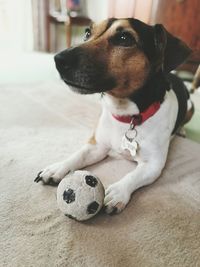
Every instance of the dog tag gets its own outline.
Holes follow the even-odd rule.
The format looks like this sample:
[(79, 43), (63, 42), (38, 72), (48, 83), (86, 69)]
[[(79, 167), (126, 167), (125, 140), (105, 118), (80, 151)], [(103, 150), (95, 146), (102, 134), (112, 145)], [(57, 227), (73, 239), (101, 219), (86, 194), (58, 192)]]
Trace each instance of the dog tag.
[(136, 140), (135, 139), (135, 138), (137, 134), (136, 130), (134, 129), (132, 130), (128, 130), (123, 137), (122, 140), (121, 148), (124, 150), (128, 150), (133, 158), (136, 155), (138, 147), (138, 144)]

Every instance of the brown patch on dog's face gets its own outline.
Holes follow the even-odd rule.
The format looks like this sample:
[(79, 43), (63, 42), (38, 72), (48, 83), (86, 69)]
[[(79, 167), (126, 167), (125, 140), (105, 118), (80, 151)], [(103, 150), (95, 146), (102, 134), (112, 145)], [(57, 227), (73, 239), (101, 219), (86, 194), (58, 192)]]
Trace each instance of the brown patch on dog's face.
[[(115, 78), (116, 83), (114, 87), (109, 92), (111, 95), (122, 98), (122, 97), (126, 97), (133, 93), (137, 89), (142, 87), (145, 82), (150, 70), (150, 64), (147, 58), (144, 53), (140, 47), (140, 42), (139, 37), (135, 30), (131, 26), (128, 20), (123, 19), (121, 20), (116, 20), (107, 31), (105, 31), (107, 23), (104, 22), (98, 26), (94, 26), (91, 37), (90, 46), (93, 41), (101, 52), (101, 47), (105, 47), (104, 56), (104, 61), (106, 65), (110, 75)], [(128, 43), (120, 43), (120, 38), (124, 38), (123, 37), (128, 39)], [(103, 35), (100, 33), (103, 32)]]
[(149, 72), (149, 61), (143, 52), (139, 47), (139, 38), (137, 34), (126, 19), (116, 20), (111, 19), (98, 24), (93, 24), (88, 33), (86, 30), (86, 36), (88, 40), (80, 46), (66, 50), (58, 54), (55, 58), (57, 68), (65, 82), (73, 87), (73, 89), (81, 93), (109, 92), (111, 94), (118, 97), (125, 97), (131, 94), (135, 90), (139, 88), (144, 84)]
[[(148, 75), (150, 69), (150, 65), (148, 60), (143, 51), (139, 47), (139, 42), (140, 42), (138, 34), (134, 30), (129, 23), (129, 21), (124, 19), (125, 20), (118, 20), (114, 21), (110, 28), (106, 30), (107, 22), (104, 22), (99, 25), (94, 25), (92, 32), (90, 41), (86, 45), (92, 52), (94, 47), (98, 49), (95, 53), (97, 59), (99, 52), (103, 60), (110, 75), (114, 78), (116, 83), (114, 87), (108, 93), (116, 97), (120, 97), (121, 98), (126, 97), (133, 93), (137, 89), (142, 87)], [(125, 43), (122, 45), (116, 39), (120, 38), (120, 34), (127, 34), (128, 38), (131, 38), (130, 45)]]
[(109, 93), (117, 97), (126, 97), (132, 94), (134, 91), (143, 86), (149, 73), (150, 69), (150, 64), (147, 58), (144, 53), (139, 47), (139, 41), (140, 43), (139, 37), (132, 27), (130, 27), (128, 21), (122, 20), (116, 22), (111, 28), (111, 30), (116, 31), (119, 27), (123, 27), (123, 30), (131, 34), (135, 40), (133, 45), (129, 47), (125, 47), (116, 45), (112, 46), (111, 52), (108, 56), (107, 63), (113, 75), (117, 81), (115, 87)]
[[(169, 71), (178, 65), (188, 55), (189, 50), (183, 47), (178, 39), (167, 33), (165, 29), (159, 25), (152, 27), (138, 20), (132, 19), (108, 19), (99, 24), (93, 24), (91, 28), (86, 30), (85, 38), (86, 42), (79, 46), (65, 50), (55, 56), (56, 66), (63, 80), (75, 90), (80, 93), (86, 94), (106, 92), (116, 97), (123, 98), (131, 95), (145, 84), (151, 70), (157, 71), (164, 66), (167, 71)], [(179, 49), (182, 53), (178, 53)]]

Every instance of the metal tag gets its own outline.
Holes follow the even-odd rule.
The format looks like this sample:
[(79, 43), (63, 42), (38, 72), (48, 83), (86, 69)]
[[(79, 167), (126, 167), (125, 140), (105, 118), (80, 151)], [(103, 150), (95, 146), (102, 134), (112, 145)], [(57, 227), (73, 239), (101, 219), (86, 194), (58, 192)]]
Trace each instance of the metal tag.
[(128, 150), (133, 158), (136, 155), (138, 147), (138, 144), (136, 140), (135, 141), (135, 137), (133, 138), (129, 137), (128, 134), (129, 130), (128, 132), (126, 132), (122, 139), (122, 143), (121, 146), (123, 150)]

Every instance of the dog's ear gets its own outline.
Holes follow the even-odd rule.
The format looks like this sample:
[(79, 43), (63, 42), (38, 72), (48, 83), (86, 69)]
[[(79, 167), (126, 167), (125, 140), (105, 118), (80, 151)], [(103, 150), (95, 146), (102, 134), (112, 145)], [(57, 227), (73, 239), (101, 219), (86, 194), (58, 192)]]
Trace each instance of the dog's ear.
[(174, 69), (176, 68), (187, 59), (192, 52), (192, 50), (182, 41), (171, 34), (165, 29), (163, 25), (159, 24), (157, 24), (153, 27), (154, 29), (154, 42), (156, 50), (156, 63), (157, 67), (162, 67), (164, 72), (169, 72)]
[(188, 58), (192, 51), (185, 43), (168, 32), (161, 24), (157, 24), (154, 26), (149, 25), (137, 19), (129, 18), (129, 23), (138, 34), (140, 41), (140, 46), (144, 51), (148, 58), (152, 66), (158, 71), (162, 66), (163, 71), (168, 72), (176, 68)]

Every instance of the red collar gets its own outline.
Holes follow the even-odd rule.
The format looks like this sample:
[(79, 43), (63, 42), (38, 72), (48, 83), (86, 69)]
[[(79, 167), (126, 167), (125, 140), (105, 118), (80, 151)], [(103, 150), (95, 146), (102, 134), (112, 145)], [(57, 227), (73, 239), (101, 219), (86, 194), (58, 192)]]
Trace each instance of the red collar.
[(113, 117), (117, 120), (124, 123), (129, 123), (129, 125), (132, 121), (133, 125), (139, 125), (146, 121), (146, 120), (152, 116), (157, 112), (160, 107), (160, 102), (154, 102), (154, 103), (150, 105), (147, 109), (140, 113), (135, 115), (123, 115), (125, 116), (116, 115), (112, 114)]

